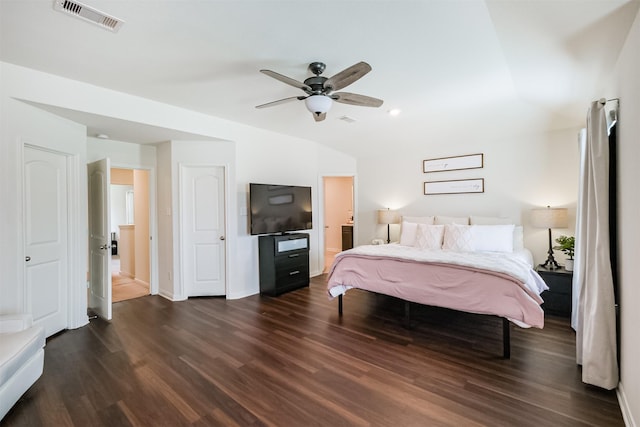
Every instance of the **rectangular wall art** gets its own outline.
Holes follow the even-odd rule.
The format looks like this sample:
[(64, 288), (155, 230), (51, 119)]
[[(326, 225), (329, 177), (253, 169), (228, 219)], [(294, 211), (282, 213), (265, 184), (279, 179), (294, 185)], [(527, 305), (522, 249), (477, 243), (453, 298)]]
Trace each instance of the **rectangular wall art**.
[(423, 173), (436, 172), (468, 169), (483, 168), (483, 153), (475, 154), (441, 158), (423, 160)]
[(464, 179), (458, 180), (436, 181), (424, 182), (424, 194), (427, 195), (448, 194), (471, 193), (484, 193), (484, 178), (479, 178), (477, 179)]

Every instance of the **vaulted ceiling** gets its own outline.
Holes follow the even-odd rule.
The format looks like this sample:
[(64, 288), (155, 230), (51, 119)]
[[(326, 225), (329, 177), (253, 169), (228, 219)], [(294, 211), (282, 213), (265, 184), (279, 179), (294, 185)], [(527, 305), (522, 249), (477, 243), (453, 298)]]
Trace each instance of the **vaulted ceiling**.
[[(425, 144), (425, 136), (454, 138), (499, 127), (501, 134), (578, 127), (583, 121), (589, 101), (603, 96), (604, 86), (639, 8), (638, 0), (519, 0), (346, 1), (194, 0), (168, 1), (136, 0), (120, 1), (86, 0), (82, 2), (126, 22), (116, 34), (54, 10), (52, 0), (0, 0), (0, 60), (170, 104), (265, 129), (317, 141), (358, 156), (380, 147)], [(315, 122), (301, 100), (258, 110), (256, 105), (305, 93), (258, 72), (266, 68), (300, 81), (311, 75), (306, 66), (313, 61), (324, 61), (328, 77), (357, 62), (366, 60), (374, 70), (344, 90), (385, 100), (379, 109), (334, 103), (324, 122)], [(89, 126), (89, 130), (130, 136), (132, 142), (151, 142), (142, 129), (117, 121), (99, 118), (79, 115), (74, 116)], [(390, 109), (401, 109), (401, 114), (395, 117), (388, 115)]]

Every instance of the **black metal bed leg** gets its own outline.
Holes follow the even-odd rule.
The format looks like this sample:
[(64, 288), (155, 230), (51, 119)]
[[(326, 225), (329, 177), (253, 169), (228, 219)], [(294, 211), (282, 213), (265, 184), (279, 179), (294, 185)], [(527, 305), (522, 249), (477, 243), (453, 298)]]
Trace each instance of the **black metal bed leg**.
[(502, 318), (503, 324), (503, 358), (506, 359), (510, 359), (510, 355), (511, 351), (510, 346), (510, 323), (508, 319), (506, 318)]
[(343, 296), (342, 294), (338, 296), (338, 306), (339, 316), (342, 316), (343, 312)]
[(411, 329), (410, 311), (411, 303), (408, 301), (404, 301), (404, 316), (403, 323), (405, 328), (410, 329)]

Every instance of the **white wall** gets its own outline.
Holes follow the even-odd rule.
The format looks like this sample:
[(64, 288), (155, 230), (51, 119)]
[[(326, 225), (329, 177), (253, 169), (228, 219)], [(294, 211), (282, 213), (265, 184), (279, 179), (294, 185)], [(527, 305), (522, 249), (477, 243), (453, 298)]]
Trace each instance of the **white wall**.
[(607, 98), (620, 97), (620, 108), (618, 130), (618, 212), (617, 218), (619, 234), (618, 238), (621, 334), (621, 362), (619, 395), (627, 426), (640, 426), (640, 365), (637, 358), (640, 353), (640, 335), (637, 330), (640, 323), (640, 311), (637, 306), (640, 301), (640, 288), (638, 280), (640, 276), (640, 264), (638, 260), (638, 242), (640, 242), (640, 222), (637, 217), (640, 210), (640, 199), (637, 186), (640, 181), (640, 169), (637, 164), (640, 159), (640, 80), (639, 76), (640, 64), (640, 14), (637, 14), (627, 40), (621, 52), (616, 68), (613, 87)]
[[(376, 224), (376, 210), (383, 208), (397, 209), (404, 215), (441, 215), (462, 216), (475, 215), (508, 217), (525, 227), (525, 244), (533, 253), (536, 263), (546, 260), (548, 245), (548, 230), (536, 229), (529, 226), (530, 209), (549, 205), (569, 208), (570, 221), (568, 229), (553, 230), (554, 238), (562, 234), (574, 235), (575, 225), (575, 209), (577, 198), (579, 161), (577, 140), (578, 128), (552, 133), (505, 138), (501, 136), (497, 127), (494, 134), (480, 134), (471, 140), (455, 140), (429, 145), (426, 141), (423, 149), (403, 149), (400, 136), (396, 145), (387, 152), (361, 159), (358, 163), (359, 195), (358, 199), (360, 206), (358, 217), (360, 242), (369, 242), (374, 238), (386, 238), (386, 226)], [(430, 173), (422, 173), (422, 161), (426, 159), (471, 154), (484, 153), (484, 167), (479, 169)], [(429, 181), (484, 178), (485, 193), (446, 195), (423, 195), (423, 182)], [(391, 225), (391, 241), (399, 239), (400, 225)], [(556, 251), (556, 258), (561, 263), (564, 259), (564, 255)]]
[[(25, 144), (35, 145), (67, 155), (70, 174), (68, 181), (72, 206), (69, 213), (69, 259), (71, 264), (68, 273), (68, 305), (70, 309), (67, 323), (69, 327), (77, 327), (87, 323), (86, 279), (87, 263), (87, 229), (86, 128), (14, 99), (17, 94), (11, 80), (3, 78), (0, 82), (1, 122), (0, 167), (0, 233), (1, 239), (0, 250), (0, 313), (18, 313), (27, 311), (31, 304), (25, 300), (23, 214), (23, 148)], [(0, 76), (6, 71), (0, 62)]]
[[(12, 126), (5, 113), (10, 104), (15, 102), (11, 97), (88, 113), (201, 135), (206, 139), (217, 139), (233, 146), (235, 160), (230, 160), (230, 151), (225, 147), (222, 159), (229, 162), (228, 227), (230, 232), (227, 241), (230, 256), (228, 298), (238, 298), (259, 292), (257, 268), (257, 236), (248, 236), (246, 210), (247, 186), (249, 182), (270, 182), (312, 186), (314, 212), (322, 206), (318, 202), (319, 177), (323, 174), (353, 175), (357, 166), (354, 158), (310, 141), (269, 132), (192, 111), (6, 63), (0, 63), (2, 94), (3, 140), (11, 140), (12, 134), (4, 132)], [(157, 167), (157, 183), (158, 241), (175, 238), (175, 226), (172, 215), (175, 210), (171, 196), (177, 173), (174, 162), (187, 161), (220, 160), (220, 147), (214, 142), (189, 142), (200, 146), (193, 151), (193, 147), (181, 149), (179, 140), (157, 147), (156, 158), (151, 161), (147, 148), (116, 141), (104, 141), (86, 137), (85, 128), (72, 123), (82, 131), (77, 134), (81, 141), (81, 160), (85, 162), (107, 156), (111, 158), (113, 167), (139, 167), (142, 163), (150, 168)], [(18, 304), (20, 283), (19, 268), (22, 264), (15, 252), (20, 242), (16, 225), (18, 212), (4, 207), (4, 200), (17, 202), (18, 194), (14, 183), (21, 177), (16, 169), (16, 151), (3, 143), (1, 160), (2, 174), (0, 193), (3, 201), (1, 235), (3, 239), (2, 252), (2, 306), (0, 312), (6, 311), (3, 307), (14, 307)], [(320, 239), (317, 232), (320, 217), (315, 213), (311, 235), (311, 274), (319, 274), (321, 270)], [(175, 291), (175, 272), (160, 271), (158, 279), (160, 293), (170, 298), (182, 298)], [(159, 264), (176, 269), (171, 241), (166, 245), (159, 245), (157, 249)], [(86, 212), (86, 172), (83, 166), (84, 175), (77, 179), (84, 188), (83, 198), (78, 200), (78, 212)], [(36, 129), (40, 124), (37, 117), (28, 121)], [(86, 247), (86, 222), (83, 229), (84, 243)], [(81, 272), (84, 281), (86, 270), (85, 264)], [(61, 123), (71, 123), (56, 117)]]
[(116, 233), (116, 240), (119, 240), (119, 225), (123, 225), (128, 224), (127, 220), (126, 203), (126, 195), (128, 191), (133, 191), (133, 185), (128, 185), (110, 184), (110, 231)]
[(254, 137), (237, 139), (237, 163), (238, 243), (238, 260), (249, 260), (249, 268), (239, 269), (240, 282), (245, 284), (244, 295), (252, 294), (259, 291), (258, 269), (258, 236), (250, 236), (247, 213), (248, 197), (248, 184), (252, 182), (274, 184), (312, 186), (313, 229), (306, 231), (310, 236), (310, 274), (314, 276), (322, 273), (324, 258), (323, 247), (322, 218), (323, 204), (320, 195), (321, 175), (354, 175), (356, 168), (355, 158), (312, 142), (288, 137), (274, 133), (265, 132), (258, 138)]

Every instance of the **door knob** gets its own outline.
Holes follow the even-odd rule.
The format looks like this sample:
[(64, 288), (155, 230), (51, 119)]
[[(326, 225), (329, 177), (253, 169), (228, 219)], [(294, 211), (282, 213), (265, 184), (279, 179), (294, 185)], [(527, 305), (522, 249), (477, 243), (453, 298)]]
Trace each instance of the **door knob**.
[(220, 239), (222, 241), (226, 240), (225, 239), (225, 237), (224, 236), (220, 236), (219, 240)]
[(31, 257), (30, 256), (26, 256), (25, 258), (25, 262), (27, 262), (31, 261)]
[(107, 244), (100, 246), (100, 248), (98, 249), (105, 250), (109, 248)]

